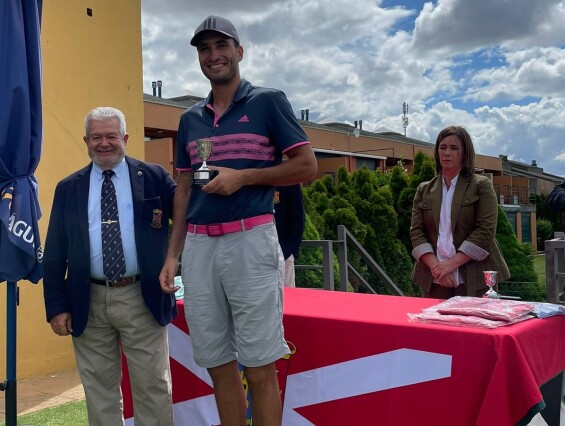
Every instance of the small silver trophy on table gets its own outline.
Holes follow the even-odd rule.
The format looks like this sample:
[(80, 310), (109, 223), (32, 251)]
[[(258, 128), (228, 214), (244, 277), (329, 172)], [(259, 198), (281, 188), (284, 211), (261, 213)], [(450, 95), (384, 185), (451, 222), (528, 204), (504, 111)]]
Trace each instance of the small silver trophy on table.
[(500, 297), (497, 293), (493, 288), (495, 286), (496, 282), (497, 271), (483, 271), (484, 277), (485, 282), (489, 288), (489, 290), (485, 293), (483, 297), (485, 298), (500, 299)]
[(213, 141), (208, 139), (198, 139), (196, 142), (196, 148), (198, 157), (202, 160), (202, 164), (200, 168), (193, 172), (193, 184), (199, 186), (203, 186), (210, 182), (217, 174), (217, 171), (211, 170), (208, 167), (206, 161), (210, 156), (212, 152), (213, 145)]

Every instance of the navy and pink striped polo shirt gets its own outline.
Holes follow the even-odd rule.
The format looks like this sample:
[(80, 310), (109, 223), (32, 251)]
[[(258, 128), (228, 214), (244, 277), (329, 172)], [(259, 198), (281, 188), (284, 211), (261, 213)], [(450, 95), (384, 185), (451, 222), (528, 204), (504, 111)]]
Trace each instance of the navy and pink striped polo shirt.
[[(271, 167), (281, 162), (282, 154), (300, 145), (310, 143), (295, 116), (290, 104), (282, 91), (274, 89), (256, 87), (242, 79), (231, 105), (221, 117), (217, 116), (212, 107), (211, 93), (206, 98), (183, 113), (180, 120), (177, 145), (177, 170), (182, 171), (196, 170), (203, 162), (197, 157), (196, 139), (209, 139), (213, 141), (212, 153), (207, 163), (211, 165), (236, 169)], [(274, 187), (266, 186), (246, 186), (230, 196), (204, 193), (199, 187), (193, 187), (186, 218), (189, 223), (199, 224), (223, 223), (273, 212)]]

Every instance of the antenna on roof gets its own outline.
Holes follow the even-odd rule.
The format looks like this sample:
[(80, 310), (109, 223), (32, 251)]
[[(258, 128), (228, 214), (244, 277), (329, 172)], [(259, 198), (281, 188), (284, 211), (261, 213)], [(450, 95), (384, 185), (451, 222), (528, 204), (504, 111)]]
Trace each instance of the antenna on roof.
[[(362, 121), (358, 122), (357, 119), (355, 122), (354, 120), (354, 125), (353, 136), (358, 137), (360, 136), (361, 131)], [(359, 122), (359, 126), (358, 128), (358, 124)]]
[(407, 114), (408, 114), (408, 103), (404, 102), (403, 105), (403, 111), (402, 122), (404, 130), (404, 135), (406, 138), (406, 129), (408, 125), (408, 121), (409, 122)]

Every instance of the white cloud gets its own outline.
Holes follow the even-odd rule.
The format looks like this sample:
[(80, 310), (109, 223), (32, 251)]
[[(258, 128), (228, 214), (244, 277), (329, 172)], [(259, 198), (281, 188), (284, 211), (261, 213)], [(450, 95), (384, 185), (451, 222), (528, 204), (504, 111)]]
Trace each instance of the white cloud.
[(503, 55), (506, 61), (501, 67), (480, 70), (470, 82), (471, 85), (467, 91), (466, 99), (487, 102), (500, 99), (519, 100), (523, 98), (525, 94), (536, 97), (555, 96), (561, 94), (565, 83), (565, 50), (554, 47), (539, 47), (511, 52), (507, 52)]
[(415, 23), (414, 38), (414, 48), (437, 52), (442, 55), (476, 51), (489, 46), (505, 45), (520, 47), (544, 42), (548, 44), (563, 42), (565, 38), (565, 31), (559, 22), (563, 22), (564, 6), (562, 0), (540, 0), (536, 1), (526, 0), (440, 0), (434, 3), (430, 2), (425, 4)]

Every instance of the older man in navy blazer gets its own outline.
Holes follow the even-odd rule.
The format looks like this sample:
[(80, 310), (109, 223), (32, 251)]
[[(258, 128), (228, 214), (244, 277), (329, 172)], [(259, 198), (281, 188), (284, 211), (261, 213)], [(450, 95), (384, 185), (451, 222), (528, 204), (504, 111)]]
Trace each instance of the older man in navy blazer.
[[(77, 365), (85, 391), (89, 425), (123, 425), (122, 399), (120, 389), (121, 369), (121, 347), (127, 359), (132, 389), (136, 425), (172, 425), (171, 384), (166, 326), (176, 314), (174, 295), (163, 293), (158, 282), (168, 245), (168, 226), (176, 184), (161, 166), (142, 162), (125, 155), (128, 137), (124, 115), (114, 107), (99, 107), (89, 112), (85, 120), (85, 140), (92, 163), (59, 182), (56, 189), (46, 241), (44, 263), (44, 295), (47, 318), (54, 332), (61, 336), (72, 335)], [(119, 229), (113, 239), (122, 241), (114, 253), (119, 271), (112, 275), (103, 263), (108, 264), (105, 227), (112, 224)], [(117, 216), (104, 220), (106, 202), (103, 194), (108, 195), (109, 181), (111, 186), (111, 204), (117, 207)]]

